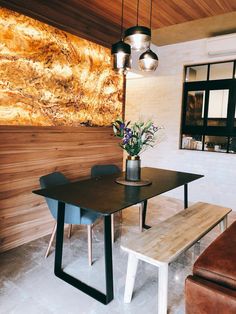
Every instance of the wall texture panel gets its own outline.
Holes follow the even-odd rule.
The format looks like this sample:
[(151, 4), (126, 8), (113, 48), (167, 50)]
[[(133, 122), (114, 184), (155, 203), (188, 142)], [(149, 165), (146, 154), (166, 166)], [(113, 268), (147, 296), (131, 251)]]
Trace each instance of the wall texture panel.
[(122, 114), (123, 90), (123, 79), (122, 75), (115, 74), (111, 67), (110, 51), (106, 48), (75, 36), (20, 14), (0, 7), (0, 125), (22, 125), (45, 126), (71, 126), (76, 127), (80, 125), (99, 126), (110, 126), (112, 121)]
[(116, 140), (113, 135), (111, 128), (105, 127), (92, 127), (65, 128), (26, 127), (0, 126), (0, 235), (0, 252), (7, 250), (47, 234), (51, 232), (53, 220), (45, 203), (42, 197), (32, 194), (32, 190), (39, 188), (39, 177), (53, 171), (62, 171), (70, 180), (76, 180), (90, 175), (90, 167), (95, 164), (99, 164), (112, 163), (122, 167), (122, 152)]

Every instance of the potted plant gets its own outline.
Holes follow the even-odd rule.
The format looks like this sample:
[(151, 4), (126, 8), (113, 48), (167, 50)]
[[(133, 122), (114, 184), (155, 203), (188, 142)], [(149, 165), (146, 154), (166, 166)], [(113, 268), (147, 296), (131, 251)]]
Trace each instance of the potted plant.
[(141, 169), (141, 165), (140, 154), (145, 151), (149, 147), (153, 147), (156, 141), (156, 134), (160, 127), (155, 126), (151, 120), (145, 121), (147, 122), (139, 121), (131, 124), (130, 121), (126, 123), (122, 120), (117, 119), (113, 124), (113, 129), (115, 136), (121, 138), (120, 147), (125, 150), (128, 154), (126, 161), (126, 175), (125, 179), (128, 181), (140, 181)]

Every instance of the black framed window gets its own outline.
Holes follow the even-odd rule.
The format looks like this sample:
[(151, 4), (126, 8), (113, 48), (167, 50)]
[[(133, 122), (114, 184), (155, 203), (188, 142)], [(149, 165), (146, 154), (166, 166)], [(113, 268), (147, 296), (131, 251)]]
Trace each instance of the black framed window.
[(236, 112), (235, 108), (236, 104), (236, 60), (228, 61), (188, 66), (185, 67), (185, 80), (183, 90), (182, 124), (181, 131), (181, 148), (195, 150), (236, 153)]

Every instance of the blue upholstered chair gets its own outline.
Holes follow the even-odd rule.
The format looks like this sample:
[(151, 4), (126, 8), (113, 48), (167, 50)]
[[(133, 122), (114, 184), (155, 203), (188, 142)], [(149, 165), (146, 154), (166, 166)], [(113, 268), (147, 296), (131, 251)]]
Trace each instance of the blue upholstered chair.
[[(70, 237), (72, 224), (82, 224), (87, 225), (88, 239), (88, 255), (89, 265), (93, 264), (92, 263), (92, 225), (95, 221), (100, 215), (91, 212), (69, 204), (65, 204), (65, 223), (69, 225), (69, 230), (68, 237)], [(47, 175), (40, 177), (40, 184), (41, 188), (46, 188), (51, 187), (57, 185), (62, 185), (68, 183), (69, 181), (62, 173), (58, 172), (54, 172)], [(57, 220), (57, 213), (58, 201), (48, 198), (46, 198), (47, 205), (54, 219)], [(49, 243), (45, 256), (45, 259), (49, 254), (50, 248), (55, 235), (57, 226), (57, 221), (53, 228), (52, 234)]]
[(101, 176), (121, 173), (121, 171), (118, 166), (111, 164), (107, 164), (109, 165), (94, 165), (91, 169), (91, 177), (97, 177)]
[[(113, 164), (109, 164), (105, 165), (94, 165), (91, 169), (91, 176), (92, 178), (99, 177), (106, 175), (117, 174), (121, 173), (121, 171), (119, 167)], [(114, 242), (114, 214), (112, 214), (111, 217), (111, 221), (112, 239), (113, 244)], [(122, 220), (122, 211), (120, 211), (120, 220)]]

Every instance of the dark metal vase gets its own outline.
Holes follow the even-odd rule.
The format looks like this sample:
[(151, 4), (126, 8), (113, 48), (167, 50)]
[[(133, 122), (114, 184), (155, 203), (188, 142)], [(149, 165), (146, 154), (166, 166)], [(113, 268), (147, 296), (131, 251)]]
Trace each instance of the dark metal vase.
[(128, 181), (140, 181), (141, 173), (141, 161), (139, 156), (128, 156), (126, 160), (126, 166), (125, 179)]

